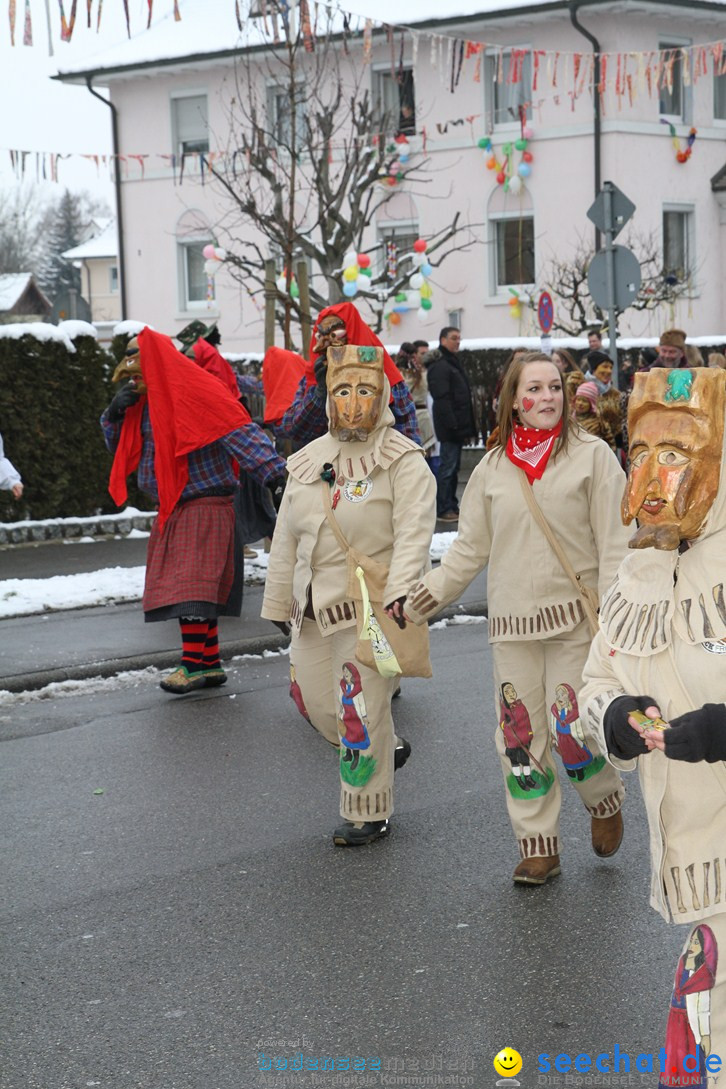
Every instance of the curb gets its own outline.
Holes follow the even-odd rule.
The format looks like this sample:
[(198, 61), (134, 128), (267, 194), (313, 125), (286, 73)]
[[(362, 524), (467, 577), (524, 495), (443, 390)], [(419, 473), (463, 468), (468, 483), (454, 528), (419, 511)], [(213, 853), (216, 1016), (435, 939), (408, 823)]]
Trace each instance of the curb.
[[(4, 677), (0, 677), (0, 692), (18, 693), (38, 690), (51, 684), (74, 680), (83, 680), (112, 677), (122, 672), (140, 670), (153, 666), (160, 669), (173, 668), (179, 664), (179, 648), (173, 650), (153, 652), (142, 656), (134, 656), (42, 670)], [(289, 644), (284, 635), (272, 633), (220, 644), (220, 656), (225, 663), (235, 656), (245, 654), (261, 654), (266, 650), (278, 650)], [(450, 606), (444, 609), (435, 617), (435, 621), (451, 618), (458, 615), (488, 616), (487, 602), (473, 602), (466, 605)]]
[(138, 512), (133, 515), (103, 515), (74, 519), (69, 518), (46, 522), (3, 523), (0, 527), (0, 546), (12, 546), (58, 540), (71, 540), (83, 537), (127, 537), (134, 529), (149, 532), (157, 516), (156, 512)]

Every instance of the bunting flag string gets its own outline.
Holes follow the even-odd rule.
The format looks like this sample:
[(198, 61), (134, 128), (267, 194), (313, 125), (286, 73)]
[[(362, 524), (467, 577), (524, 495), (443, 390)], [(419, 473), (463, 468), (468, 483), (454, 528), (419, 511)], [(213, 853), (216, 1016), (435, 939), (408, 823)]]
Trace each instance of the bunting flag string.
[(28, 46), (33, 46), (32, 16), (31, 18), (30, 0), (25, 0), (24, 24), (23, 41), (23, 45)]
[(9, 0), (9, 22), (11, 46), (15, 46), (15, 35), (16, 13), (16, 0)]

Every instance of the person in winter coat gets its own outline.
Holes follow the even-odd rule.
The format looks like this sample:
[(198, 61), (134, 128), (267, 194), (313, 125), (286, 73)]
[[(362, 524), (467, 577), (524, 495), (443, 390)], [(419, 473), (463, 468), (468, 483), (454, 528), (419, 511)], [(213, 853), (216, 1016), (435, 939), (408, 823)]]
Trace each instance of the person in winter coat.
[(463, 446), (474, 438), (476, 433), (470, 384), (457, 354), (461, 340), (461, 332), (452, 326), (441, 330), (438, 350), (441, 355), (428, 365), (427, 375), (429, 388), (433, 401), (434, 428), (440, 444), (440, 462), (437, 481), (437, 517), (444, 522), (457, 522), (459, 515), (459, 506), (456, 493)]
[(666, 1030), (667, 1060), (659, 1082), (663, 1087), (716, 1085), (726, 1049), (726, 647), (726, 613), (724, 563), (726, 544), (726, 374), (708, 369), (689, 370), (676, 367), (636, 374), (629, 407), (630, 466), (622, 510), (625, 523), (638, 522), (628, 553), (601, 604), (600, 627), (585, 668), (581, 705), (613, 768), (638, 771), (650, 829), (651, 877), (650, 904), (669, 923), (690, 925), (677, 970)]
[[(583, 587), (603, 594), (626, 551), (627, 534), (617, 518), (622, 488), (622, 471), (607, 445), (570, 423), (561, 374), (548, 356), (534, 352), (518, 356), (506, 371), (499, 401), (500, 446), (486, 454), (472, 474), (463, 497), (458, 535), (440, 565), (409, 590), (403, 610), (415, 623), (423, 623), (455, 599), (484, 567), (488, 567), (489, 638), (493, 650), (495, 687), (498, 692), (496, 744), (502, 768), (507, 806), (521, 857), (512, 877), (517, 884), (541, 885), (560, 873), (560, 788), (553, 757), (550, 712), (564, 689), (570, 698), (562, 724), (575, 738), (582, 737), (578, 702), (582, 671), (592, 637), (583, 602)], [(573, 761), (584, 770), (570, 779), (591, 817), (591, 840), (596, 855), (607, 858), (618, 850), (624, 831), (620, 810), (624, 794), (620, 776), (606, 762), (593, 736), (585, 744), (591, 760)], [(529, 493), (567, 554), (578, 579), (576, 588), (528, 504)], [(569, 746), (564, 759), (572, 763), (573, 746)]]
[(401, 598), (428, 565), (430, 544), (435, 522), (435, 481), (419, 445), (394, 429), (382, 347), (342, 345), (328, 348), (326, 359), (328, 432), (289, 457), (287, 464), (289, 478), (270, 552), (262, 614), (287, 633), (292, 628), (290, 658), (298, 691), (293, 694), (315, 727), (338, 752), (341, 824), (333, 834), (334, 844), (343, 847), (366, 845), (388, 834), (393, 807), (393, 770), (402, 767), (411, 751), (408, 742), (395, 736), (390, 703), (397, 681), (355, 660), (360, 623), (354, 566), (348, 563), (348, 545), (382, 565), (381, 579), (385, 579), (384, 600), (388, 605)]

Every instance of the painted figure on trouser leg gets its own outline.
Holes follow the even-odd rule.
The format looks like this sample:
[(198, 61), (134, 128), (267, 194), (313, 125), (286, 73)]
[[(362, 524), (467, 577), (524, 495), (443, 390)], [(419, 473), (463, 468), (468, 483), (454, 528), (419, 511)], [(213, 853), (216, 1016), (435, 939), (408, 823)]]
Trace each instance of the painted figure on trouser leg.
[[(487, 566), (488, 631), (493, 654), (497, 725), (495, 735), (505, 786), (505, 800), (521, 857), (512, 877), (517, 884), (540, 885), (560, 873), (560, 786), (553, 755), (554, 740), (569, 778), (591, 817), (591, 842), (597, 856), (604, 858), (617, 852), (624, 831), (620, 811), (624, 793), (620, 776), (602, 757), (594, 736), (585, 731), (576, 706), (582, 671), (592, 638), (588, 615), (590, 592), (603, 594), (626, 550), (627, 536), (617, 519), (624, 474), (606, 443), (580, 429), (567, 413), (567, 396), (558, 367), (540, 353), (521, 353), (512, 361), (503, 379), (498, 408), (498, 445), (488, 452), (474, 471), (463, 496), (458, 535), (439, 567), (427, 573), (408, 593), (404, 614), (420, 624), (458, 597), (475, 576)], [(551, 538), (553, 534), (569, 557), (572, 573), (563, 564)], [(548, 535), (530, 505), (533, 498), (551, 531)]]

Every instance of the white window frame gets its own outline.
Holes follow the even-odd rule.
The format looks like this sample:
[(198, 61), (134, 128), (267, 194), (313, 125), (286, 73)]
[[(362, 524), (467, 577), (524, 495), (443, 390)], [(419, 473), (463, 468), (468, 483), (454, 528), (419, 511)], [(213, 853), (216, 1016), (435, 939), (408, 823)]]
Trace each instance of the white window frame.
[[(183, 155), (207, 154), (209, 150), (209, 103), (207, 90), (198, 88), (175, 92), (170, 95), (170, 111), (172, 135), (172, 148), (179, 161)], [(203, 98), (206, 104), (207, 122), (202, 138), (202, 126), (200, 118), (199, 139), (182, 141), (179, 134), (176, 102), (191, 98)], [(184, 142), (191, 143), (207, 144), (204, 148), (186, 150), (183, 146)]]
[[(726, 125), (726, 71), (721, 75), (717, 75), (714, 71), (713, 82), (713, 116), (715, 125), (721, 127)], [(719, 86), (721, 89), (722, 107), (722, 115), (717, 115), (717, 103)]]
[[(213, 243), (213, 239), (209, 236), (202, 237), (186, 237), (182, 240), (177, 238), (177, 251), (179, 286), (179, 293), (180, 309), (182, 313), (195, 312), (209, 309), (209, 302), (205, 288), (204, 298), (198, 300), (190, 298), (188, 251), (192, 249), (199, 249), (200, 253), (207, 244)], [(211, 301), (215, 303), (216, 297), (214, 280), (212, 280), (212, 296)]]
[[(695, 251), (696, 237), (695, 204), (689, 204), (665, 203), (662, 210), (662, 237), (663, 269), (666, 274), (665, 231), (665, 214), (677, 214), (685, 217), (685, 228), (684, 237), (686, 248), (686, 258), (689, 266), (685, 270), (684, 281), (693, 283), (696, 268)], [(695, 284), (689, 294), (695, 294)]]
[[(659, 115), (674, 123), (691, 124), (693, 115), (693, 105), (692, 84), (686, 86), (683, 81), (683, 57), (680, 61), (681, 83), (681, 112), (676, 114), (663, 113), (660, 108), (660, 100), (661, 88), (658, 89), (659, 98), (658, 103)], [(692, 39), (679, 37), (675, 35), (664, 34), (659, 36), (658, 43), (659, 51), (679, 49), (686, 49), (692, 46)]]
[[(385, 97), (383, 89), (389, 79), (393, 84), (394, 76), (390, 64), (373, 66), (371, 73), (371, 96), (374, 115), (382, 121), (382, 114), (379, 110), (379, 105), (383, 103)], [(411, 61), (404, 61), (401, 67), (404, 73), (410, 73), (413, 93), (413, 114), (411, 127), (401, 128), (401, 109), (402, 105), (399, 92), (399, 108), (398, 115), (396, 118), (394, 106), (391, 115), (390, 134), (396, 134), (401, 131), (408, 137), (416, 135), (417, 131), (416, 114), (416, 80), (415, 69)]]
[(463, 308), (459, 308), (448, 311), (447, 316), (447, 325), (461, 331), (462, 327), (462, 320)]
[[(511, 88), (521, 102), (516, 102), (514, 106), (527, 104), (531, 114), (533, 67), (532, 46), (528, 44), (514, 44), (502, 48), (503, 57), (504, 81), (500, 86), (496, 81), (500, 53), (499, 49), (486, 51), (484, 59), (484, 94), (485, 100), (484, 105), (487, 128), (488, 132), (510, 128), (520, 129), (520, 121), (518, 116), (507, 115), (506, 119), (497, 120), (497, 113), (495, 96), (498, 88)], [(523, 77), (519, 84), (506, 84), (511, 55), (514, 50), (527, 50), (523, 62)], [(529, 87), (527, 88), (525, 78), (525, 68), (529, 72)]]
[(119, 291), (119, 273), (117, 265), (111, 265), (109, 268), (109, 294), (117, 294)]
[[(418, 220), (390, 221), (378, 222), (377, 226), (378, 238), (380, 245), (380, 252), (378, 266), (378, 273), (385, 273), (386, 267), (386, 243), (392, 239), (405, 238), (413, 236), (414, 240), (420, 237)], [(410, 262), (410, 267), (407, 271), (413, 274), (416, 270), (415, 266)]]
[[(292, 150), (289, 135), (281, 141), (278, 134), (280, 119), (278, 109), (278, 92), (287, 99), (289, 89), (282, 84), (272, 81), (268, 81), (265, 88), (266, 100), (266, 117), (267, 129), (275, 146), (288, 153)], [(296, 105), (297, 113), (297, 124), (296, 128), (297, 142), (295, 150), (298, 154), (306, 148), (305, 127), (306, 105), (304, 93), (300, 83), (301, 95)]]
[[(489, 228), (491, 233), (489, 250), (489, 264), (490, 298), (509, 296), (509, 287), (534, 289), (536, 282), (536, 246), (535, 215), (533, 210), (528, 210), (525, 215), (516, 211), (491, 214), (488, 216)], [(518, 222), (526, 219), (532, 222), (532, 239), (534, 251), (533, 258), (533, 280), (529, 282), (508, 282), (504, 284), (498, 284), (498, 224), (508, 222)]]

